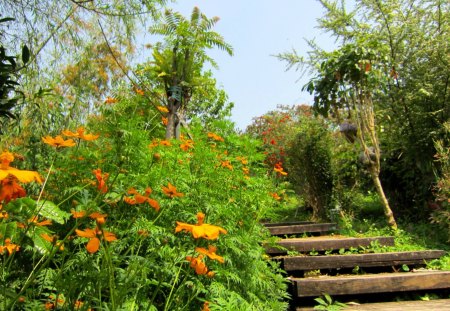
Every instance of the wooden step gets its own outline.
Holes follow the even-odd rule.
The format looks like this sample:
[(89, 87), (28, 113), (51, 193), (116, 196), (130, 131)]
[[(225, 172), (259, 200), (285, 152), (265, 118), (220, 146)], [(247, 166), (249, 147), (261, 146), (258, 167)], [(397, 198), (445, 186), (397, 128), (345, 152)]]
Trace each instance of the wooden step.
[(276, 259), (282, 260), (282, 268), (286, 271), (314, 270), (321, 269), (329, 269), (352, 268), (357, 266), (362, 268), (367, 267), (382, 267), (397, 266), (405, 264), (408, 265), (416, 265), (425, 264), (427, 261), (440, 258), (446, 254), (446, 252), (441, 250), (427, 250), (425, 251), (393, 252), (387, 253), (376, 253), (360, 254), (340, 255), (318, 256), (292, 256), (280, 257)]
[(337, 229), (337, 225), (334, 223), (310, 223), (308, 224), (299, 224), (283, 225), (269, 226), (267, 227), (272, 235), (287, 235), (293, 234), (316, 233), (328, 233)]
[(289, 278), (293, 283), (293, 295), (299, 297), (316, 297), (326, 293), (331, 296), (340, 295), (346, 295), (399, 292), (422, 290), (445, 289), (450, 288), (450, 271), (423, 271), (418, 272), (409, 272), (389, 273), (345, 276), (326, 276), (306, 278)]
[(285, 226), (296, 225), (314, 224), (314, 222), (308, 221), (290, 221), (286, 222), (270, 223), (262, 223), (264, 226), (269, 227)]
[[(339, 236), (321, 236), (319, 237), (295, 238), (287, 239), (283, 239), (277, 242), (277, 244), (291, 251), (306, 252), (315, 251), (338, 250), (343, 248), (345, 249), (362, 247), (366, 247), (370, 246), (372, 242), (378, 242), (380, 246), (394, 246), (394, 237), (369, 237), (359, 238)], [(287, 250), (282, 250), (276, 247), (266, 247), (266, 254), (285, 254)]]
[[(405, 301), (391, 302), (371, 303), (356, 305), (350, 305), (342, 309), (344, 311), (428, 311), (432, 310), (441, 311), (450, 311), (450, 299), (436, 299), (438, 300), (421, 301), (423, 300), (415, 301)], [(307, 307), (303, 308), (297, 308), (296, 311), (309, 311), (318, 310), (311, 307)]]

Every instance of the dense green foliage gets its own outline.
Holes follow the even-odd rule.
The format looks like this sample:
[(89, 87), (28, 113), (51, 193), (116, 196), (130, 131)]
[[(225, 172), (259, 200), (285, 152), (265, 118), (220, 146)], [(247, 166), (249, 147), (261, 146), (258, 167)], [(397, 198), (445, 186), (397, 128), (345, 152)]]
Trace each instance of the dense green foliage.
[[(47, 163), (47, 174), (41, 194), (34, 185), (29, 188), (30, 197), (18, 198), (3, 206), (1, 227), (2, 237), (21, 247), (10, 254), (4, 249), (1, 274), (3, 286), (0, 293), (3, 309), (32, 308), (51, 304), (66, 307), (83, 303), (81, 310), (104, 307), (115, 310), (199, 310), (205, 301), (209, 301), (209, 308), (230, 310), (237, 307), (242, 310), (284, 310), (285, 287), (283, 278), (274, 264), (266, 260), (260, 242), (267, 237), (267, 232), (259, 223), (278, 203), (270, 194), (273, 189), (272, 182), (264, 176), (265, 169), (258, 163), (263, 159), (256, 151), (259, 142), (235, 134), (227, 122), (222, 121), (210, 126), (216, 133), (207, 132), (193, 122), (190, 128), (194, 140), (169, 141), (158, 139), (165, 130), (159, 121), (149, 130), (145, 120), (159, 114), (156, 110), (151, 113), (141, 95), (130, 95), (119, 102), (101, 107), (101, 113), (89, 119), (89, 131), (101, 135), (97, 139), (81, 129), (64, 135), (82, 134), (73, 147), (58, 147), (52, 151), (50, 146), (45, 147), (48, 158), (42, 160), (40, 171), (44, 172)], [(205, 223), (216, 225), (228, 231), (215, 241), (192, 237), (190, 233), (176, 232), (177, 222), (196, 224), (195, 215), (200, 212), (206, 214)], [(186, 258), (197, 256), (196, 247), (207, 248), (214, 244), (218, 255), (223, 256), (224, 263), (207, 258), (201, 260), (212, 273), (208, 277), (192, 268)], [(98, 251), (90, 251), (89, 241), (96, 237), (101, 241)], [(16, 155), (28, 151), (27, 146), (19, 145), (12, 150)], [(91, 228), (103, 231), (88, 238), (81, 231), (87, 232)], [(164, 190), (170, 184), (174, 186), (171, 193)], [(108, 243), (109, 231), (116, 239)], [(84, 217), (78, 218), (77, 213), (85, 213)], [(139, 201), (139, 194), (147, 200)], [(24, 266), (25, 260), (33, 264)]]
[[(433, 188), (442, 172), (440, 163), (435, 161), (435, 142), (439, 140), (446, 149), (449, 145), (449, 140), (443, 125), (450, 117), (449, 90), (449, 47), (448, 40), (450, 28), (449, 21), (450, 8), (448, 1), (415, 1), (403, 0), (381, 1), (375, 0), (357, 1), (356, 6), (350, 11), (342, 2), (322, 1), (326, 12), (319, 22), (319, 27), (332, 34), (341, 44), (341, 48), (333, 52), (325, 52), (311, 42), (312, 50), (307, 60), (295, 53), (280, 54), (280, 58), (287, 60), (291, 66), (307, 65), (324, 84), (308, 84), (308, 88), (324, 91), (317, 95), (317, 111), (323, 112), (331, 110), (334, 123), (340, 123), (348, 115), (341, 112), (351, 101), (343, 101), (343, 94), (353, 89), (349, 99), (363, 95), (356, 84), (349, 84), (347, 89), (343, 88), (339, 82), (346, 79), (350, 81), (354, 80), (350, 70), (346, 78), (339, 70), (340, 66), (352, 68), (355, 74), (367, 76), (364, 97), (369, 94), (374, 108), (375, 132), (380, 141), (381, 171), (381, 179), (386, 193), (396, 214), (405, 217), (427, 218), (430, 212), (429, 205), (434, 203)], [(371, 56), (355, 61), (354, 57), (341, 57), (352, 53), (341, 53), (351, 46), (355, 47), (353, 52), (364, 51)], [(329, 64), (336, 59), (334, 71), (325, 72)]]

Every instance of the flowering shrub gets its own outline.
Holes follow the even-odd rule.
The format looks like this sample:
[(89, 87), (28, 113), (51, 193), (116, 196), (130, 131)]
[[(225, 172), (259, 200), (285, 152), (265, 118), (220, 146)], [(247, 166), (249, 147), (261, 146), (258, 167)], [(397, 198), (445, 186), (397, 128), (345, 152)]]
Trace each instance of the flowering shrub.
[[(247, 310), (285, 310), (285, 282), (276, 265), (266, 259), (261, 243), (269, 234), (258, 222), (277, 204), (277, 192), (260, 164), (263, 158), (256, 150), (257, 141), (236, 134), (226, 122), (218, 122), (216, 127), (204, 130), (193, 121), (182, 140), (161, 140), (162, 126), (157, 111), (141, 110), (142, 100), (135, 101), (134, 97), (118, 99), (108, 97), (100, 113), (90, 118), (85, 126), (61, 131), (41, 138), (45, 155), (36, 171), (20, 170), (13, 167), (14, 155), (26, 154), (23, 145), (15, 146), (1, 155), (0, 260), (1, 266), (0, 309), (5, 310)], [(21, 165), (27, 166), (27, 157)]]

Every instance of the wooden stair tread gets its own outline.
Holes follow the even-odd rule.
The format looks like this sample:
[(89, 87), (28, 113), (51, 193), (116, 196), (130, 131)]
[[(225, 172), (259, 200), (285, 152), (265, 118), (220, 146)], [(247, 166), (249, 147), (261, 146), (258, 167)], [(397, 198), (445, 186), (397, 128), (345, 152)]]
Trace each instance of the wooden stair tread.
[(282, 268), (286, 271), (312, 270), (321, 269), (331, 269), (361, 267), (377, 267), (396, 266), (405, 264), (408, 265), (415, 265), (424, 264), (426, 260), (431, 260), (439, 258), (445, 255), (447, 253), (442, 250), (428, 250), (424, 251), (410, 251), (400, 252), (376, 253), (340, 255), (320, 256), (287, 256), (278, 258), (276, 259), (282, 260)]
[(288, 222), (270, 223), (263, 223), (261, 224), (267, 227), (287, 226), (294, 225), (299, 225), (314, 224), (314, 222), (308, 221), (288, 221)]
[[(359, 247), (368, 247), (373, 242), (378, 241), (379, 245), (390, 246), (394, 245), (394, 237), (367, 237), (359, 238), (340, 236), (335, 235), (333, 236), (323, 236), (317, 237), (297, 238), (283, 239), (277, 242), (277, 244), (287, 249), (287, 250), (303, 252), (333, 250), (338, 250), (343, 248), (348, 249), (352, 247), (358, 248)], [(283, 254), (287, 252), (279, 249), (277, 247), (266, 247), (266, 253), (271, 254)]]
[(337, 225), (334, 223), (308, 223), (306, 224), (280, 225), (272, 226), (267, 227), (271, 234), (274, 235), (299, 234), (308, 233), (318, 233), (329, 232), (337, 229)]
[(315, 297), (327, 292), (330, 296), (339, 295), (347, 295), (376, 293), (397, 292), (439, 289), (450, 288), (450, 271), (419, 271), (415, 272), (406, 272), (359, 275), (341, 276), (327, 276), (303, 278), (290, 278), (294, 289), (293, 294), (298, 297)]
[[(423, 300), (413, 301), (384, 302), (374, 303), (368, 303), (357, 305), (351, 305), (342, 309), (342, 310), (353, 311), (426, 311), (433, 310), (446, 311), (450, 311), (450, 299), (436, 299), (438, 300), (421, 301)], [(312, 308), (296, 308), (296, 311), (312, 311), (315, 309), (311, 307)]]

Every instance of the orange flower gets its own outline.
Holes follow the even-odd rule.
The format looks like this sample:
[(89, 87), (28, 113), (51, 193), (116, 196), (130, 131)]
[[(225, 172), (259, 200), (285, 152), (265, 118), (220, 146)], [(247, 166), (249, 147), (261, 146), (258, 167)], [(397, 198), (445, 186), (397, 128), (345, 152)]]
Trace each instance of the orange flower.
[(143, 96), (145, 95), (145, 92), (143, 90), (136, 87), (134, 89), (137, 94)]
[(6, 251), (5, 250), (10, 254), (8, 255), (12, 255), (15, 251), (19, 251), (21, 247), (15, 244), (11, 243), (11, 239), (7, 238), (4, 241), (4, 245), (2, 246), (0, 246), (0, 254), (2, 254)]
[(0, 154), (0, 180), (3, 180), (9, 176), (7, 175), (12, 175), (16, 177), (20, 182), (27, 183), (34, 181), (41, 183), (43, 182), (40, 176), (37, 172), (33, 171), (20, 170), (9, 166), (10, 163), (14, 161), (14, 155), (7, 151)]
[(281, 197), (276, 193), (270, 193), (273, 198), (278, 201), (282, 200), (281, 199)]
[(162, 146), (171, 146), (171, 145), (170, 141), (166, 140), (162, 140), (158, 143)]
[(34, 216), (27, 220), (27, 225), (22, 223), (17, 222), (17, 227), (21, 228), (25, 228), (28, 225), (43, 226), (48, 226), (52, 225), (52, 221), (47, 219), (47, 220), (38, 221), (38, 216)]
[(86, 248), (89, 253), (94, 253), (98, 251), (100, 246), (100, 239), (104, 239), (106, 241), (110, 242), (116, 240), (117, 240), (115, 234), (107, 231), (101, 230), (97, 227), (93, 229), (88, 228), (84, 230), (81, 230), (75, 229), (76, 234), (80, 237), (89, 238), (89, 242), (86, 244)]
[(103, 193), (105, 193), (108, 191), (106, 183), (106, 181), (109, 176), (109, 174), (107, 173), (103, 173), (102, 174), (101, 169), (96, 169), (92, 171), (96, 178), (98, 182), (98, 184), (97, 189)]
[(242, 170), (244, 175), (249, 175), (250, 173), (250, 172), (249, 168), (245, 167), (243, 167)]
[(76, 145), (76, 143), (71, 139), (65, 140), (62, 138), (63, 137), (59, 135), (54, 138), (50, 137), (52, 136), (47, 136), (42, 138), (43, 142), (49, 145), (57, 148), (62, 147), (71, 147)]
[(5, 211), (0, 211), (0, 219), (7, 219), (9, 218), (9, 214)]
[(86, 213), (85, 211), (79, 211), (71, 210), (72, 216), (74, 218), (81, 218), (85, 217)]
[(45, 240), (51, 243), (57, 247), (62, 251), (64, 250), (64, 245), (60, 242), (58, 242), (57, 237), (58, 236), (51, 236), (46, 233), (42, 233), (40, 236)]
[(197, 214), (197, 224), (194, 225), (180, 222), (176, 222), (177, 225), (175, 231), (176, 233), (182, 231), (190, 232), (195, 239), (200, 238), (204, 238), (210, 240), (214, 240), (219, 237), (220, 233), (225, 234), (228, 232), (224, 229), (215, 225), (205, 224), (203, 222), (205, 215), (199, 211)]
[(144, 194), (140, 194), (133, 188), (132, 188), (128, 190), (128, 194), (133, 194), (133, 197), (129, 196), (129, 197), (125, 196), (124, 199), (125, 202), (131, 205), (140, 204), (147, 202), (149, 205), (157, 211), (159, 211), (160, 207), (158, 202), (156, 200), (149, 198), (150, 193), (151, 195), (152, 189), (148, 187), (146, 189)]
[(148, 146), (150, 149), (158, 146), (159, 144), (159, 142), (157, 140), (153, 140)]
[(238, 156), (235, 158), (243, 164), (243, 165), (247, 165), (248, 164), (248, 160), (244, 157)]
[(214, 133), (210, 132), (208, 132), (207, 135), (207, 137), (212, 139), (216, 141), (222, 141), (223, 143), (224, 139), (222, 137)]
[(177, 197), (181, 197), (185, 195), (182, 193), (177, 192), (177, 190), (175, 186), (174, 186), (169, 182), (167, 187), (163, 186), (162, 185), (162, 189), (164, 193), (164, 194), (171, 198)]
[(161, 121), (164, 126), (167, 126), (169, 122), (168, 118), (166, 117), (161, 117)]
[(200, 247), (196, 247), (195, 249), (196, 251), (209, 257), (210, 259), (219, 261), (220, 263), (224, 263), (224, 258), (216, 254), (217, 247), (210, 245), (209, 244), (208, 249), (207, 249)]
[(68, 130), (64, 130), (63, 129), (62, 134), (68, 137), (72, 137), (81, 139), (87, 141), (91, 141), (96, 140), (99, 136), (100, 135), (89, 134), (85, 134), (85, 130), (84, 127), (81, 127), (77, 128), (76, 132), (72, 132)]
[(181, 145), (180, 143), (180, 148), (184, 151), (186, 151), (190, 149), (191, 148), (193, 148), (193, 141), (191, 140), (188, 140), (184, 141)]
[(205, 301), (203, 306), (201, 310), (202, 311), (210, 311), (209, 306), (209, 302), (207, 301)]
[(205, 264), (202, 259), (203, 259), (203, 255), (199, 255), (198, 257), (186, 256), (186, 260), (190, 261), (190, 265), (195, 271), (198, 275), (203, 275), (207, 274), (208, 270), (207, 266)]
[(288, 173), (284, 171), (283, 167), (282, 166), (281, 162), (279, 162), (275, 164), (274, 170), (279, 176), (281, 175), (285, 176), (289, 174)]
[(52, 225), (52, 221), (47, 219), (45, 220), (39, 221), (37, 216), (34, 216), (27, 221), (30, 223), (32, 223), (37, 226), (48, 226)]
[(102, 214), (98, 212), (93, 212), (95, 213), (92, 213), (88, 216), (92, 219), (95, 219), (97, 224), (97, 225), (101, 225), (105, 223), (106, 220), (105, 219), (107, 216), (107, 214)]
[(229, 160), (226, 160), (221, 162), (221, 167), (226, 168), (230, 170), (233, 170), (233, 166), (231, 164)]
[(0, 198), (0, 202), (2, 202), (3, 200), (4, 204), (6, 204), (13, 200), (17, 198), (24, 197), (26, 194), (25, 190), (17, 183), (18, 178), (13, 175), (9, 174), (6, 178), (1, 181)]
[(107, 97), (104, 102), (106, 104), (112, 104), (117, 103), (118, 100), (114, 98), (110, 97)]
[(169, 111), (167, 107), (163, 106), (157, 106), (157, 110), (161, 112), (162, 113), (168, 113)]

